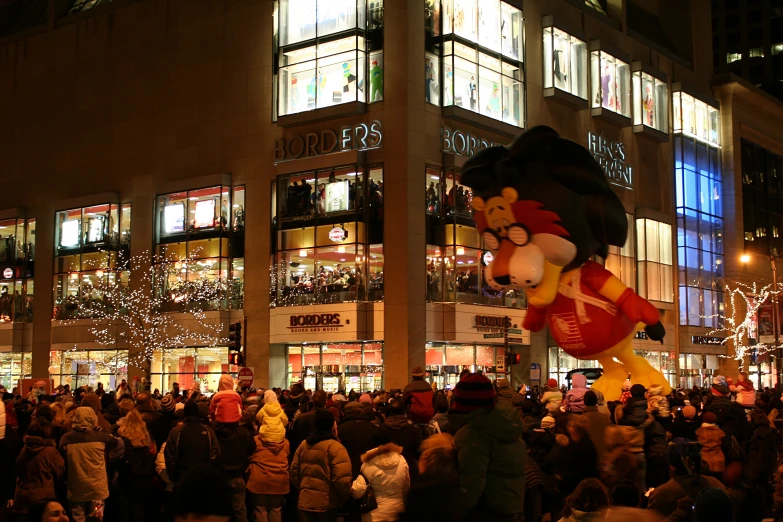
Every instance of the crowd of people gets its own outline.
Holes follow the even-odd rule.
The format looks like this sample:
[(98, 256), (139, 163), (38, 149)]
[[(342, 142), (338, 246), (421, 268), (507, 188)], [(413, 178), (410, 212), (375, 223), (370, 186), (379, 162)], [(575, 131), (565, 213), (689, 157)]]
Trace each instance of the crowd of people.
[(757, 391), (743, 373), (734, 381), (717, 375), (708, 389), (677, 390), (666, 397), (661, 387), (625, 382), (620, 400), (607, 403), (600, 392), (587, 388), (584, 375), (573, 375), (572, 388), (564, 392), (552, 378), (543, 389), (514, 388), (504, 377), (493, 383), (483, 375), (464, 370), (453, 390), (440, 390), (426, 381), (423, 369), (416, 366), (404, 391), (368, 393), (310, 391), (298, 382), (286, 390), (238, 389), (230, 375), (222, 375), (217, 392), (208, 398), (196, 384), (192, 390), (180, 390), (176, 382), (167, 394), (151, 393), (144, 380), (115, 390), (60, 387), (50, 395), (39, 389), (25, 396), (4, 391), (0, 411), (0, 521), (50, 522), (85, 521), (319, 521), (539, 521), (651, 520), (679, 522), (761, 521), (765, 517), (783, 517), (783, 466), (778, 467), (780, 440), (776, 424), (783, 405), (778, 391)]

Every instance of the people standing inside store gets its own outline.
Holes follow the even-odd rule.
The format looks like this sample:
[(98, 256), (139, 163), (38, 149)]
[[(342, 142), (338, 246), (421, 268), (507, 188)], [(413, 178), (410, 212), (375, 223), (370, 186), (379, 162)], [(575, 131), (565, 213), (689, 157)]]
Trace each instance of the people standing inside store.
[(299, 490), (298, 510), (301, 522), (337, 522), (337, 510), (349, 498), (352, 481), (350, 459), (345, 448), (337, 439), (336, 423), (331, 413), (324, 409), (314, 410), (313, 423), (314, 430), (299, 447), (294, 454), (290, 469), (290, 479), (293, 486)]
[(65, 459), (67, 472), (66, 479), (69, 505), (74, 522), (85, 522), (92, 512), (103, 512), (103, 504), (109, 493), (105, 454), (117, 447), (118, 441), (111, 435), (103, 431), (97, 431), (98, 421), (93, 408), (81, 406), (75, 410), (71, 423), (72, 429), (61, 437), (59, 449)]
[(282, 522), (284, 500), (290, 491), (289, 465), (290, 445), (288, 439), (277, 440), (276, 436), (267, 432), (259, 432), (255, 439), (255, 452), (251, 455), (247, 471), (247, 496), (250, 509), (250, 519), (254, 522)]

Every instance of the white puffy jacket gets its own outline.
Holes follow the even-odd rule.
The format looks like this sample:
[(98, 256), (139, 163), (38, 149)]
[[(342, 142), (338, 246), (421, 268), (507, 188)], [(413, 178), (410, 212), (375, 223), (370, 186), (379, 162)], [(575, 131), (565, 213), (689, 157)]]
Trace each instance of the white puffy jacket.
[(399, 514), (405, 510), (404, 504), (410, 485), (409, 469), (405, 459), (401, 456), (402, 447), (392, 444), (385, 444), (367, 452), (362, 457), (361, 475), (352, 483), (352, 496), (357, 499), (362, 497), (365, 493), (368, 480), (372, 488), (379, 507), (375, 510), (362, 516), (362, 522), (392, 522), (397, 520)]
[(6, 430), (6, 416), (5, 403), (0, 399), (0, 440), (4, 439)]

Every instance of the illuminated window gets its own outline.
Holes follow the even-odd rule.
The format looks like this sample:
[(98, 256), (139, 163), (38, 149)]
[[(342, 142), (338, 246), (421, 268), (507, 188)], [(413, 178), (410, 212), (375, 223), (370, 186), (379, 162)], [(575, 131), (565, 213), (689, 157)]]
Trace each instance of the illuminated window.
[(727, 53), (726, 56), (726, 63), (728, 64), (733, 63), (742, 59), (742, 53)]
[(634, 238), (633, 214), (626, 214), (626, 218), (628, 223), (628, 233), (625, 244), (621, 247), (614, 246), (610, 245), (605, 263), (605, 267), (628, 287), (634, 289), (636, 288), (636, 278), (634, 248), (635, 243)]
[(763, 47), (756, 47), (758, 48), (753, 48), (749, 50), (749, 57), (751, 58), (758, 57), (762, 57), (762, 59), (765, 55)]
[(627, 117), (631, 117), (630, 99), (630, 67), (626, 62), (602, 50), (591, 50), (591, 58), (592, 108), (597, 109), (605, 109)]
[(128, 350), (71, 350), (69, 351), (51, 351), (49, 372), (55, 387), (68, 384), (72, 390), (85, 385), (96, 388), (98, 383), (102, 383), (106, 391), (116, 390), (122, 381), (128, 379)]
[(673, 93), (672, 98), (674, 120), (673, 125), (673, 132), (693, 137), (712, 145), (720, 145), (720, 116), (719, 109), (693, 97), (685, 92), (678, 91)]
[(359, 393), (383, 389), (384, 366), (383, 359), (383, 342), (364, 342), (362, 343), (349, 343), (293, 345), (287, 346), (287, 376), (286, 383), (288, 387), (295, 383), (302, 383), (306, 389), (312, 390), (319, 389), (330, 393), (355, 391)]
[(229, 347), (221, 346), (213, 347), (195, 347), (166, 349), (153, 352), (150, 369), (151, 388), (164, 392), (172, 389), (175, 382), (179, 384), (179, 390), (191, 390), (195, 383), (199, 384), (201, 392), (208, 395), (217, 392), (220, 376), (228, 374), (235, 378), (239, 369), (236, 365), (229, 364)]
[(277, 14), (278, 28), (277, 114), (281, 116), (352, 102), (372, 103), (383, 99), (383, 1), (329, 0), (280, 0)]
[(544, 75), (544, 88), (556, 88), (583, 99), (587, 100), (587, 46), (583, 41), (556, 27), (545, 27), (543, 31)]
[(779, 43), (772, 44), (771, 49), (771, 53), (773, 56), (779, 54), (783, 53), (783, 42)]
[(648, 219), (636, 219), (637, 247), (638, 286), (637, 293), (641, 296), (654, 301), (673, 302), (673, 284), (672, 228), (670, 224)]
[(668, 133), (668, 85), (666, 81), (653, 76), (649, 73), (638, 70), (633, 72), (634, 120), (634, 125), (642, 125), (653, 128), (661, 132)]
[(36, 219), (11, 218), (0, 220), (0, 323), (13, 322), (32, 322), (35, 254), (35, 241)]
[[(425, 12), (428, 21), (425, 60), (425, 99), (430, 103), (446, 106), (456, 106), (519, 127), (524, 126), (523, 109), (524, 85), (522, 11), (504, 2), (497, 0), (445, 0), (439, 5), (425, 3)], [(436, 13), (441, 21), (442, 27), (435, 22)]]

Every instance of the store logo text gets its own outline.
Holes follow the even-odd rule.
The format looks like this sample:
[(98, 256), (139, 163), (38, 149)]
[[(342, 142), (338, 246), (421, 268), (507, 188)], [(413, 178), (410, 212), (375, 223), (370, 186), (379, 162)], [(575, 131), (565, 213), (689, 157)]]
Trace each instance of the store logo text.
[(590, 152), (605, 174), (609, 182), (618, 186), (628, 189), (633, 189), (633, 168), (626, 161), (625, 147), (623, 143), (609, 140), (604, 137), (603, 133), (599, 134), (588, 132), (588, 147)]
[(462, 156), (471, 156), (482, 149), (494, 146), (501, 145), (492, 141), (478, 137), (461, 130), (452, 130), (447, 127), (442, 127), (441, 131), (442, 147), (442, 152)]
[(332, 314), (323, 314), (293, 315), (289, 316), (289, 324), (288, 329), (292, 332), (335, 332), (344, 326), (341, 322), (339, 312)]
[(301, 159), (355, 150), (356, 151), (375, 149), (381, 147), (382, 137), (381, 123), (376, 119), (368, 124), (362, 123), (341, 127), (338, 132), (329, 129), (316, 133), (308, 133), (303, 136), (297, 135), (289, 139), (276, 140), (274, 147), (274, 162), (278, 163), (292, 160)]

